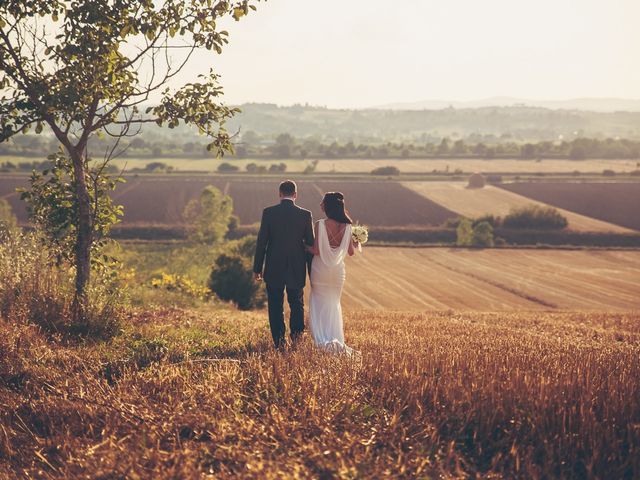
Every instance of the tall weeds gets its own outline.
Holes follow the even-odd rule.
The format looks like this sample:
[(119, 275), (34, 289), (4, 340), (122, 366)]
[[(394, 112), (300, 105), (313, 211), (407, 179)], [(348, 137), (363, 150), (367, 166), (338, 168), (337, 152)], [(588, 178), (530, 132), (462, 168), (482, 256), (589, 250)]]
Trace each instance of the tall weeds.
[(73, 269), (67, 264), (55, 265), (54, 261), (35, 234), (31, 233), (16, 233), (3, 236), (0, 242), (0, 315), (7, 319), (35, 324), (52, 334), (74, 334), (99, 338), (109, 338), (118, 332), (122, 316), (122, 292), (117, 285), (103, 276), (96, 274), (88, 289), (89, 303), (85, 318), (80, 322), (73, 323), (71, 312), (74, 294), (73, 281)]

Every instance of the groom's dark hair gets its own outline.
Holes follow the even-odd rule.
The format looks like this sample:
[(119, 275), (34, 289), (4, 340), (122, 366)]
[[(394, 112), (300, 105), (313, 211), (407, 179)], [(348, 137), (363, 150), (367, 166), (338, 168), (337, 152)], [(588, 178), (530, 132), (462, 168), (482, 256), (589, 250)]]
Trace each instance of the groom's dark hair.
[(279, 191), (282, 195), (286, 196), (290, 196), (296, 193), (297, 189), (296, 183), (290, 180), (286, 180), (281, 183), (279, 187)]

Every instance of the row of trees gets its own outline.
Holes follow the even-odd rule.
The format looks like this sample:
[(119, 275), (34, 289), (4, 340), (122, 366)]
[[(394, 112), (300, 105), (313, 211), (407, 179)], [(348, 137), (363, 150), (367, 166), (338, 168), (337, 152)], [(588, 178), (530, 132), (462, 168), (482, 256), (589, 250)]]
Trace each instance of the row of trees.
[[(274, 139), (263, 139), (250, 132), (234, 139), (234, 157), (241, 158), (305, 159), (310, 158), (445, 158), (454, 157), (539, 159), (537, 158), (566, 158), (578, 160), (587, 158), (640, 159), (640, 141), (610, 138), (606, 139), (578, 138), (568, 141), (546, 141), (522, 143), (506, 140), (492, 143), (474, 140), (473, 138), (461, 139), (442, 138), (437, 141), (422, 143), (384, 143), (324, 142), (313, 138), (297, 139), (288, 134), (280, 134)], [(123, 152), (123, 156), (154, 158), (172, 157), (211, 158), (206, 142), (188, 141), (181, 144), (177, 138), (146, 141), (141, 138), (133, 138)], [(0, 144), (0, 155), (39, 156), (56, 149), (59, 145), (55, 139), (47, 142), (38, 142), (38, 137), (26, 136), (11, 144)], [(109, 139), (102, 138), (88, 144), (90, 150), (104, 151), (110, 147)], [(15, 162), (0, 162), (0, 169), (7, 170), (24, 170), (29, 162)], [(31, 139), (32, 145), (24, 140)]]
[(305, 158), (311, 157), (324, 158), (420, 158), (443, 157), (478, 157), (487, 159), (504, 157), (529, 159), (548, 158), (568, 158), (572, 159), (599, 158), (640, 158), (640, 142), (623, 139), (602, 139), (578, 138), (571, 141), (525, 143), (505, 142), (490, 144), (481, 142), (469, 143), (462, 139), (454, 140), (443, 138), (437, 143), (416, 144), (412, 143), (356, 144), (349, 142), (342, 144), (334, 142), (327, 144), (314, 140), (298, 140), (287, 134), (280, 134), (273, 145), (256, 145), (246, 142), (239, 145), (236, 150), (236, 156), (244, 157)]

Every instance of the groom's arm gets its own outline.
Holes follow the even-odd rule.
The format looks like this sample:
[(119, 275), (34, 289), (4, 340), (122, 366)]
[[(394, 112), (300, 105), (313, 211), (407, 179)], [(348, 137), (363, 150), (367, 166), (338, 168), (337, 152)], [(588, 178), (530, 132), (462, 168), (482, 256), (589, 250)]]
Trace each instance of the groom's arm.
[(310, 247), (314, 245), (314, 241), (315, 239), (314, 234), (313, 221), (311, 212), (310, 211), (308, 217), (306, 221), (304, 239), (306, 245)]
[[(312, 215), (310, 211), (308, 217), (306, 221), (305, 228), (304, 241), (307, 246), (314, 247), (315, 240)], [(307, 250), (306, 255), (306, 259), (307, 269), (309, 276), (311, 273), (311, 265), (313, 258), (313, 253)]]
[(265, 208), (262, 215), (261, 223), (257, 239), (256, 249), (253, 268), (255, 280), (261, 280), (263, 271), (264, 261), (266, 250), (268, 245), (269, 231), (268, 216)]

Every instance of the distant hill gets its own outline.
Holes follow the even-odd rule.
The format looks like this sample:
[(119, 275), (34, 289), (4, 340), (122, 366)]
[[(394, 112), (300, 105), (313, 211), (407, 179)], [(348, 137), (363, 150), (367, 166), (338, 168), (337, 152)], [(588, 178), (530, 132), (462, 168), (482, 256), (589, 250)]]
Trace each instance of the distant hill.
[(473, 101), (455, 101), (427, 100), (416, 102), (394, 103), (372, 107), (376, 109), (405, 110), (436, 110), (448, 108), (463, 109), (489, 107), (499, 107), (522, 106), (546, 108), (556, 110), (576, 110), (598, 112), (640, 112), (640, 99), (604, 98), (579, 98), (563, 100), (534, 100), (503, 96), (505, 97), (494, 97)]
[(552, 141), (560, 138), (591, 137), (599, 138), (616, 137), (635, 139), (640, 138), (640, 106), (636, 112), (607, 112), (560, 109), (532, 106), (481, 106), (470, 108), (410, 109), (373, 109), (351, 110), (299, 105), (285, 106), (252, 103), (238, 106), (243, 111), (228, 123), (229, 131), (254, 132), (265, 138), (273, 138), (281, 133), (288, 133), (298, 138), (313, 137), (324, 140), (352, 141), (360, 143), (395, 141), (419, 142), (438, 141), (443, 137), (460, 138), (473, 136), (476, 141), (496, 142), (496, 137), (509, 141)]

